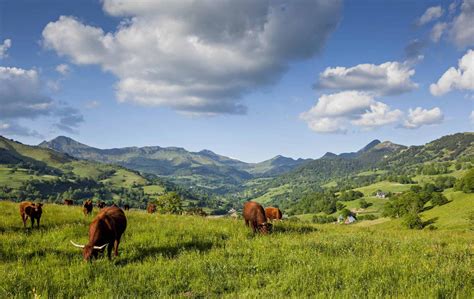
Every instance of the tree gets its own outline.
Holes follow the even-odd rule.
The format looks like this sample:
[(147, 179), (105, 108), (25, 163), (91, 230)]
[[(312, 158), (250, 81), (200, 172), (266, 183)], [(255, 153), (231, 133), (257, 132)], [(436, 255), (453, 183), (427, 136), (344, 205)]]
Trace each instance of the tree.
[(462, 191), (466, 193), (473, 193), (474, 191), (474, 169), (470, 169), (463, 177), (456, 182), (455, 187), (456, 190)]
[(417, 213), (411, 212), (407, 214), (406, 214), (403, 219), (403, 222), (405, 226), (411, 229), (422, 229), (423, 227), (423, 223), (421, 219)]
[(175, 192), (170, 192), (158, 197), (158, 198), (156, 202), (158, 210), (160, 213), (169, 214), (180, 214), (183, 210), (181, 197)]
[(364, 199), (361, 199), (359, 203), (360, 208), (361, 208), (365, 209), (371, 206), (373, 204), (368, 202)]

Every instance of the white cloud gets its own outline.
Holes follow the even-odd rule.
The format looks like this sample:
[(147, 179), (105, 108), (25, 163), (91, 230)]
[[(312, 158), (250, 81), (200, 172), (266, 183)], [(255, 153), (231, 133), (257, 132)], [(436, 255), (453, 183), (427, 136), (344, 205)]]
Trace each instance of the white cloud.
[(11, 133), (14, 127), (16, 132), (26, 134), (28, 131), (13, 122), (19, 119), (35, 119), (39, 117), (48, 117), (57, 120), (62, 129), (72, 131), (83, 121), (82, 116), (78, 110), (64, 103), (58, 102), (43, 94), (42, 89), (42, 84), (37, 71), (33, 69), (28, 70), (14, 67), (6, 67), (0, 66), (0, 119), (5, 123), (9, 124)]
[(461, 6), (461, 11), (459, 15), (454, 18), (451, 29), (450, 34), (452, 39), (457, 46), (462, 48), (474, 45), (474, 0), (464, 0)]
[(437, 22), (433, 27), (430, 34), (430, 39), (434, 42), (438, 42), (441, 38), (448, 26), (448, 24), (444, 22)]
[(381, 102), (376, 102), (370, 105), (370, 110), (368, 110), (357, 119), (351, 122), (355, 125), (365, 127), (376, 127), (390, 124), (395, 123), (399, 121), (403, 114), (399, 109), (391, 110), (389, 106)]
[(457, 69), (453, 67), (449, 68), (440, 78), (438, 82), (430, 85), (430, 93), (436, 96), (440, 96), (455, 89), (462, 90), (474, 90), (474, 50), (468, 50), (464, 56), (459, 60)]
[(65, 64), (58, 64), (60, 65), (56, 66), (55, 70), (62, 75), (64, 75), (64, 76), (70, 73), (70, 69), (71, 70), (69, 65)]
[(418, 128), (424, 125), (428, 125), (441, 123), (444, 118), (443, 114), (440, 108), (436, 107), (430, 110), (421, 108), (422, 107), (418, 107), (414, 109), (410, 108), (408, 112), (408, 116), (404, 124), (405, 128), (413, 129)]
[(374, 92), (379, 95), (392, 95), (407, 92), (417, 88), (417, 84), (411, 81), (411, 77), (415, 74), (414, 70), (410, 68), (408, 64), (396, 62), (387, 62), (379, 65), (369, 64), (360, 64), (350, 68), (342, 67), (333, 67), (327, 68), (320, 74), (317, 86), (321, 88), (341, 90), (348, 89), (353, 89)]
[(168, 0), (154, 1), (103, 0), (104, 11), (112, 16), (123, 17), (125, 21), (113, 32), (104, 32), (101, 28), (85, 25), (73, 17), (61, 16), (58, 21), (49, 23), (43, 30), (44, 44), (62, 56), (67, 56), (74, 64), (98, 64), (105, 71), (113, 73), (119, 80), (116, 85), (118, 99), (123, 102), (132, 102), (144, 105), (169, 107), (184, 112), (209, 114), (228, 113), (245, 113), (246, 107), (241, 104), (241, 96), (262, 86), (275, 83), (286, 70), (291, 62), (309, 58), (320, 52), (327, 38), (339, 21), (340, 1), (295, 1), (289, 2), (264, 0), (260, 1), (246, 0), (234, 1), (228, 0), (218, 1), (172, 1)]
[(442, 7), (440, 6), (435, 6), (433, 7), (429, 7), (425, 12), (418, 20), (418, 25), (421, 26), (439, 18), (444, 14), (444, 11)]
[(12, 44), (10, 39), (5, 39), (1, 45), (0, 43), (0, 59), (6, 58), (8, 56), (7, 52), (9, 48), (10, 48)]
[(347, 91), (328, 95), (322, 95), (314, 106), (309, 110), (300, 114), (300, 118), (306, 122), (311, 130), (322, 133), (343, 133), (347, 131), (347, 127), (351, 124), (361, 127), (368, 127), (372, 128), (387, 125), (399, 121), (403, 113), (399, 110), (391, 110), (389, 106), (383, 103), (374, 100), (374, 96), (366, 92), (354, 91)]

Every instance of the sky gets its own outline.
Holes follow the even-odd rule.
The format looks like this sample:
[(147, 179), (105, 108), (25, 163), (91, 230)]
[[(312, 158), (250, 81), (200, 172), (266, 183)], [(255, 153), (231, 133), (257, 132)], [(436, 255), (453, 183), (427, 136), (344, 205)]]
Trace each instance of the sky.
[(47, 0), (0, 0), (0, 134), (28, 144), (35, 144), (62, 135), (99, 148), (154, 145), (183, 147), (191, 151), (206, 149), (248, 162), (258, 162), (280, 155), (296, 158), (318, 158), (328, 151), (337, 153), (357, 150), (374, 139), (386, 140), (405, 145), (419, 145), (448, 134), (473, 131), (474, 115), (474, 0), (454, 1), (356, 1), (184, 0), (180, 1), (88, 0), (73, 1)]

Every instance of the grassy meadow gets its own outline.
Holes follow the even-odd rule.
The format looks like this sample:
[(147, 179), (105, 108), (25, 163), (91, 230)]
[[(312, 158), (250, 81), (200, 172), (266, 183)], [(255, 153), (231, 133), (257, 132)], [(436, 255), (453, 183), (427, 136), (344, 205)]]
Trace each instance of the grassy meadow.
[(80, 250), (71, 246), (69, 240), (86, 243), (88, 226), (92, 218), (84, 216), (79, 207), (69, 207), (50, 204), (45, 204), (41, 229), (24, 229), (18, 211), (18, 203), (0, 202), (0, 288), (0, 298), (17, 297), (146, 297), (172, 296), (177, 297), (254, 297), (262, 295), (278, 297), (321, 297), (332, 298), (363, 297), (472, 298), (474, 236), (470, 229), (427, 231), (413, 231), (400, 228), (383, 230), (377, 226), (364, 227), (283, 222), (276, 224), (274, 233), (266, 236), (254, 235), (243, 224), (243, 220), (213, 219), (190, 216), (151, 215), (135, 210), (127, 212), (128, 226), (121, 244), (119, 257), (111, 261), (102, 258), (91, 263), (83, 262)]

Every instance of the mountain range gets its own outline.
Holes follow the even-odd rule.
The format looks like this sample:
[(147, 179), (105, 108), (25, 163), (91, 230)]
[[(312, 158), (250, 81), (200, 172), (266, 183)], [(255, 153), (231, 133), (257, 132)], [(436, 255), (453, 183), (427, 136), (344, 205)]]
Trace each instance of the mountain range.
[(197, 152), (193, 152), (177, 147), (162, 147), (158, 146), (130, 147), (107, 149), (101, 149), (89, 146), (64, 136), (60, 136), (51, 140), (40, 143), (39, 147), (51, 149), (81, 159), (119, 165), (142, 172), (170, 178), (174, 181), (183, 185), (201, 187), (218, 192), (224, 192), (245, 181), (256, 178), (274, 177), (292, 170), (311, 159), (296, 159), (280, 156), (258, 163), (248, 163), (217, 154), (209, 150), (204, 150)]

